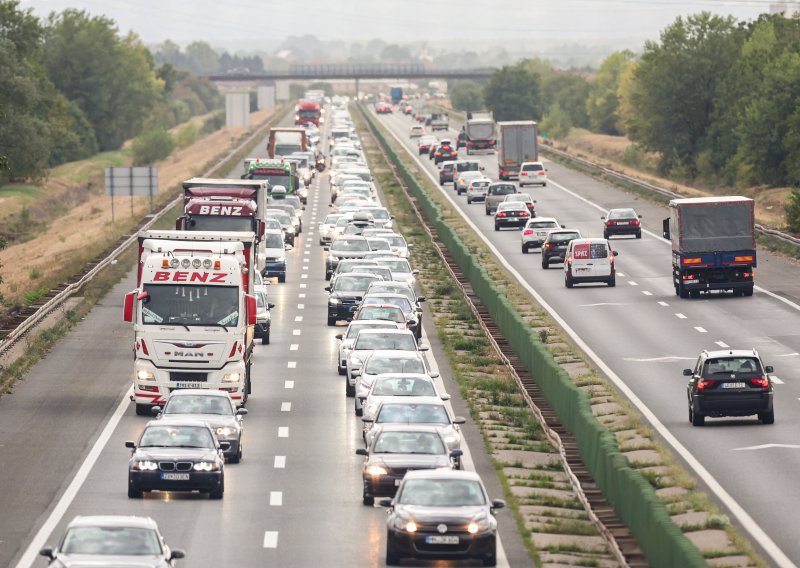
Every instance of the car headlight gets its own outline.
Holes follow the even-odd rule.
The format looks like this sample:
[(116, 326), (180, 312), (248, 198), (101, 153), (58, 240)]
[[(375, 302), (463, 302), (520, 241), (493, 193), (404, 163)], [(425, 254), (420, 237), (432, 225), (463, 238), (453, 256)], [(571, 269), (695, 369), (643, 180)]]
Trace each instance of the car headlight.
[(406, 531), (412, 533), (417, 531), (417, 525), (413, 520), (399, 516), (395, 516), (392, 521), (393, 528)]
[(385, 475), (388, 473), (385, 468), (377, 465), (371, 465), (366, 469), (366, 473), (374, 477), (379, 476)]
[(474, 521), (469, 523), (467, 527), (467, 531), (471, 534), (476, 534), (479, 530), (480, 528), (478, 524), (478, 523), (474, 522)]
[(223, 377), (223, 382), (239, 382), (241, 379), (241, 373), (237, 372), (232, 372), (230, 373), (226, 373)]
[(338, 262), (339, 259), (334, 255), (332, 254), (328, 256), (328, 261), (331, 262)]
[(144, 370), (139, 370), (137, 373), (137, 378), (140, 380), (151, 380), (149, 381), (155, 380), (154, 374), (152, 372)]
[(158, 465), (156, 462), (148, 460), (138, 461), (134, 462), (134, 468), (143, 471), (154, 471), (158, 469)]
[(193, 469), (196, 471), (206, 472), (215, 471), (218, 469), (218, 464), (214, 462), (208, 462), (202, 461), (204, 462), (199, 462), (194, 464)]
[(237, 432), (236, 428), (229, 426), (222, 427), (216, 427), (216, 433), (218, 437), (228, 437), (233, 435)]
[(337, 305), (341, 303), (341, 300), (337, 298), (333, 297), (332, 297), (328, 299), (328, 303), (332, 305)]
[(444, 442), (449, 446), (455, 444), (460, 440), (460, 436), (454, 432), (448, 432), (443, 435)]

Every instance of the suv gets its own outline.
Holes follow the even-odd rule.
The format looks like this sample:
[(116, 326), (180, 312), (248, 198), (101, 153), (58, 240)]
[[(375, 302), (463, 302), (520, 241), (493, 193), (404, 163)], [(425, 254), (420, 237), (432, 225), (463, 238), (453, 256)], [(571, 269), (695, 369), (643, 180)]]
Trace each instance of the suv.
[(704, 426), (706, 416), (720, 417), (725, 416), (743, 416), (756, 415), (763, 424), (774, 424), (773, 393), (773, 383), (769, 376), (773, 371), (772, 366), (764, 366), (756, 350), (727, 350), (703, 351), (693, 369), (684, 369), (683, 374), (689, 378), (687, 393), (689, 420), (694, 426)]
[(439, 182), (442, 186), (446, 183), (454, 181), (454, 172), (455, 162), (451, 161), (443, 164), (442, 168), (439, 171)]
[(564, 265), (565, 287), (572, 288), (575, 283), (590, 282), (606, 282), (610, 288), (615, 286), (615, 270), (614, 259), (618, 253), (612, 250), (608, 241), (601, 238), (581, 238), (570, 241), (567, 248)]
[(485, 214), (490, 215), (495, 213), (500, 202), (504, 201), (506, 196), (517, 192), (516, 186), (512, 183), (504, 182), (496, 182), (489, 186), (485, 200)]
[(581, 238), (581, 234), (578, 230), (570, 229), (563, 229), (559, 230), (553, 230), (549, 232), (542, 245), (542, 255), (541, 264), (543, 269), (548, 269), (551, 262), (564, 262), (569, 242), (574, 239)]

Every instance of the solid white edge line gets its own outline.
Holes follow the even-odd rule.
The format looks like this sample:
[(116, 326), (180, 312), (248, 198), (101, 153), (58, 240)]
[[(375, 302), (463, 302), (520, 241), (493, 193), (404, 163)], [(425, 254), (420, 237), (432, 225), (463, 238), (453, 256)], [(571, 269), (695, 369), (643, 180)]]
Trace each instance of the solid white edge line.
[(42, 526), (36, 534), (16, 565), (19, 568), (28, 568), (33, 565), (38, 556), (39, 550), (45, 545), (48, 538), (58, 525), (80, 490), (130, 404), (130, 397), (134, 391), (132, 385), (125, 393), (113, 414), (103, 429), (100, 435), (86, 457), (78, 471)]
[[(386, 129), (410, 156), (461, 216), (492, 252), (496, 258), (536, 300), (615, 385), (637, 408), (656, 430), (687, 463), (737, 519), (751, 536), (765, 551), (777, 565), (783, 568), (796, 568), (794, 564), (749, 515), (700, 462), (669, 430), (643, 402), (567, 323), (528, 283), (522, 276), (500, 253), (473, 221), (462, 212), (451, 195), (446, 192), (432, 175), (392, 130)], [(570, 191), (549, 179), (549, 183), (605, 213), (605, 209)], [(645, 233), (665, 242), (669, 242), (649, 231), (642, 229)], [(785, 302), (800, 310), (800, 306), (785, 299)]]

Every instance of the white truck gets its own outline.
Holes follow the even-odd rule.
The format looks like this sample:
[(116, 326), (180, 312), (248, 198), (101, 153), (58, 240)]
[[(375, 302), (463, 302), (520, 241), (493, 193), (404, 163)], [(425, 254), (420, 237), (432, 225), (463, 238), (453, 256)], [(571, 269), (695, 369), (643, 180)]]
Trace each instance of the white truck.
[(183, 388), (205, 388), (226, 391), (238, 405), (244, 405), (251, 391), (253, 339), (257, 308), (253, 294), (254, 274), (251, 265), (255, 236), (252, 232), (146, 231), (139, 235), (139, 259), (137, 288), (124, 297), (124, 320), (134, 324), (134, 341), (133, 400), (138, 415), (149, 415), (153, 405), (163, 405), (171, 390)]
[(537, 123), (533, 121), (507, 121), (497, 123), (498, 138), (499, 142), (497, 152), (499, 176), (499, 180), (508, 180), (514, 178), (518, 178), (521, 164), (525, 162), (538, 162), (538, 138)]

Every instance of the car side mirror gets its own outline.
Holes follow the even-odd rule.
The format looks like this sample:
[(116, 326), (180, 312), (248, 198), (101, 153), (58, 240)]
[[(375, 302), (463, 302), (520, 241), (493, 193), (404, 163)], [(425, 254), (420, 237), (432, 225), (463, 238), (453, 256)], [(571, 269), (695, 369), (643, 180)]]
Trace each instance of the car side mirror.
[(335, 337), (336, 339), (341, 340), (343, 339), (343, 334), (339, 333), (341, 334), (336, 334)]
[(125, 447), (128, 448), (132, 449), (136, 449), (136, 445), (134, 441), (126, 441), (125, 443)]
[(505, 508), (506, 504), (504, 500), (500, 499), (496, 499), (492, 500), (492, 509), (501, 509)]
[(185, 558), (185, 551), (181, 549), (174, 549), (173, 551), (172, 549), (170, 556), (170, 560), (178, 559), (182, 559)]
[(330, 286), (327, 286), (323, 289), (326, 291), (330, 292), (331, 288)]
[(774, 371), (774, 370), (773, 366), (768, 366), (770, 365), (766, 366), (765, 367), (765, 372), (768, 373), (773, 373)]
[(601, 220), (606, 220), (606, 217), (605, 216), (601, 216)]
[(613, 256), (615, 257), (619, 255), (619, 251), (612, 251)]
[(162, 411), (162, 407), (157, 405), (152, 407), (151, 408), (151, 414), (155, 416), (161, 415)]
[(330, 250), (330, 246), (327, 246), (323, 247), (324, 252), (325, 251), (329, 251)]
[(683, 376), (692, 376), (693, 374), (693, 370), (691, 369), (683, 369)]
[(453, 424), (465, 424), (466, 420), (465, 418), (460, 416), (456, 416), (453, 420)]
[(418, 348), (418, 350), (422, 352), (427, 351), (431, 348), (426, 344), (420, 344)]
[(436, 372), (433, 372), (429, 373), (429, 375), (431, 378), (437, 378), (441, 375), (440, 374)]
[(367, 450), (363, 448), (358, 448), (360, 449), (356, 449), (355, 453), (356, 455), (367, 456), (369, 455)]
[(230, 442), (224, 441), (220, 441), (219, 444), (220, 449), (224, 451), (230, 449)]
[(360, 370), (353, 370), (351, 373), (352, 376), (354, 377), (358, 377), (362, 374)]
[(368, 423), (370, 424), (374, 422), (374, 419), (370, 417), (363, 417), (362, 420), (363, 423)]
[(454, 449), (449, 454), (451, 458), (458, 458), (462, 456), (463, 456), (463, 451), (459, 449)]
[(293, 246), (290, 244), (285, 244), (284, 246), (284, 250), (286, 251), (290, 251), (293, 250)]
[(450, 395), (447, 393), (443, 393), (440, 395), (440, 399), (444, 401), (447, 401), (451, 399), (451, 395)]
[(413, 269), (411, 273), (415, 275), (419, 273), (419, 270), (417, 269)]
[(41, 548), (38, 555), (43, 556), (51, 560), (55, 560), (55, 553), (53, 547), (49, 546), (48, 546)]
[(275, 308), (275, 304), (273, 303), (269, 303), (268, 304), (267, 303), (268, 309), (272, 309)]
[(671, 219), (667, 218), (662, 220), (662, 234), (664, 239), (669, 240), (670, 240), (670, 231), (669, 222), (670, 220)]
[(426, 301), (426, 298), (423, 296), (418, 296), (417, 298), (417, 302), (422, 303)]
[(236, 415), (239, 416), (245, 416), (248, 414), (248, 410), (245, 408), (238, 408), (236, 411)]
[(638, 218), (641, 219), (643, 218), (643, 215), (637, 215)]
[(380, 505), (379, 506), (387, 508), (392, 507), (392, 499), (388, 498), (383, 498), (385, 499), (380, 499), (378, 503)]
[(564, 229), (567, 227), (564, 225), (559, 226), (563, 229)]

